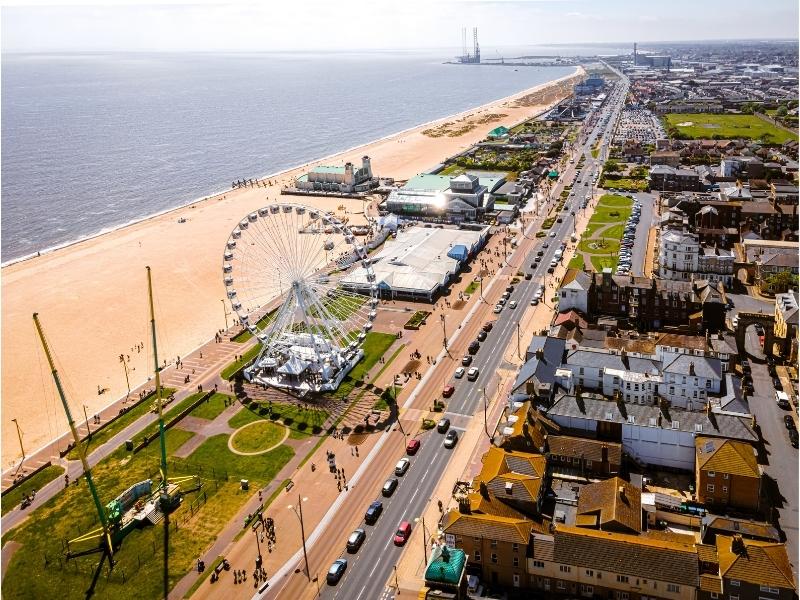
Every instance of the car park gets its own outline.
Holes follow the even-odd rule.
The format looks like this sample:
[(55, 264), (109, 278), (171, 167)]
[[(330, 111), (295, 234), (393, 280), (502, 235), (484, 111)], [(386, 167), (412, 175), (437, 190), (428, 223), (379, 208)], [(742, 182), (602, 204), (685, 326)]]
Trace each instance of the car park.
[(353, 553), (357, 552), (363, 543), (366, 537), (366, 533), (364, 529), (359, 528), (353, 531), (347, 541), (346, 547), (348, 552)]
[(450, 425), (450, 420), (447, 418), (441, 418), (437, 424), (437, 430), (439, 433), (443, 433), (447, 431), (449, 429)]
[(462, 366), (468, 366), (472, 363), (473, 357), (470, 355), (464, 355), (462, 358)]
[(454, 386), (450, 385), (448, 385), (443, 388), (442, 392), (442, 396), (445, 398), (449, 398), (453, 394), (455, 390)]
[(343, 575), (347, 567), (347, 559), (340, 558), (335, 560), (329, 569), (326, 576), (326, 580), (329, 585), (333, 585), (337, 584)]
[(403, 457), (397, 462), (395, 469), (395, 475), (399, 476), (403, 476), (407, 471), (410, 465), (410, 461), (407, 457)]
[(393, 538), (394, 544), (400, 546), (404, 545), (410, 536), (411, 532), (411, 528), (410, 524), (406, 521), (402, 521), (399, 525), (397, 530)]
[(389, 478), (385, 483), (382, 489), (382, 496), (388, 497), (392, 495), (397, 487), (399, 482), (396, 478)]
[(408, 455), (412, 455), (416, 454), (419, 449), (421, 445), (420, 440), (415, 438), (408, 441), (406, 447), (406, 451)]
[(367, 524), (374, 524), (378, 519), (382, 513), (383, 509), (382, 502), (376, 500), (371, 503), (366, 512), (364, 519)]
[(449, 449), (454, 447), (458, 440), (458, 433), (454, 430), (450, 430), (446, 435), (443, 443), (444, 447)]

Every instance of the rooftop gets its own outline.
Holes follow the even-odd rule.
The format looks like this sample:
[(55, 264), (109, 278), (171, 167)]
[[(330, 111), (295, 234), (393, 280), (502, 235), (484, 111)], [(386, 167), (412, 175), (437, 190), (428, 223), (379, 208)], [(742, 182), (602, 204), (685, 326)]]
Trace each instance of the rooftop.
[(698, 469), (706, 471), (712, 471), (745, 477), (760, 478), (762, 472), (757, 462), (755, 449), (749, 444), (737, 441), (720, 438), (710, 438), (698, 435), (695, 440), (695, 445)]
[(636, 534), (641, 531), (642, 512), (641, 503), (641, 491), (626, 481), (618, 477), (603, 481), (586, 485), (581, 489), (578, 501), (576, 524), (580, 526), (596, 528), (603, 530), (621, 530)]
[(763, 585), (773, 587), (794, 589), (794, 580), (785, 545), (780, 543), (749, 540), (739, 537), (732, 537), (717, 535), (716, 541), (717, 551), (719, 558), (720, 574), (723, 578), (743, 581), (756, 585)]

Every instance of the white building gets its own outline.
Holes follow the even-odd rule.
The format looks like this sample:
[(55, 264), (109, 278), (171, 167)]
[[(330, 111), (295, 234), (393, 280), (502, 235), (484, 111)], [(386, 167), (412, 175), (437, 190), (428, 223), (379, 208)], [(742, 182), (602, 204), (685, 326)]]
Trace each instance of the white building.
[(614, 397), (618, 392), (625, 403), (652, 405), (657, 400), (659, 387), (663, 380), (658, 371), (642, 373), (627, 370), (605, 369), (603, 373), (603, 396)]
[(377, 186), (377, 180), (373, 180), (370, 158), (365, 155), (362, 159), (362, 165), (361, 169), (356, 169), (352, 163), (348, 162), (342, 167), (338, 166), (325, 166), (321, 165), (314, 167), (306, 174), (302, 175), (295, 180), (295, 187), (299, 190), (350, 193), (366, 191), (373, 187)]
[(558, 309), (561, 313), (571, 309), (579, 310), (584, 315), (588, 315), (588, 294), (591, 287), (591, 276), (584, 271), (569, 269), (559, 290), (559, 300)]
[(660, 395), (669, 401), (671, 405), (691, 411), (705, 408), (709, 395), (719, 395), (723, 375), (721, 362), (716, 358), (696, 356), (680, 353), (671, 360), (667, 356), (662, 368), (663, 384), (660, 388)]
[(735, 257), (731, 250), (701, 246), (697, 234), (681, 229), (661, 228), (658, 273), (662, 279), (690, 281), (696, 279), (703, 279), (715, 283), (720, 281), (727, 285), (732, 285)]

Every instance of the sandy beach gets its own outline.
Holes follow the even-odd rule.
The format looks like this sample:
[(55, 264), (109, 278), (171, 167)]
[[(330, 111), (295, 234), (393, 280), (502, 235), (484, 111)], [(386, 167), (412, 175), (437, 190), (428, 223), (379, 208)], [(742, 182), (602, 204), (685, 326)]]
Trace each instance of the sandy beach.
[[(236, 189), (223, 194), (2, 269), (2, 468), (7, 468), (21, 456), (13, 419), (18, 419), (27, 455), (68, 429), (65, 418), (33, 326), (32, 313), (38, 313), (56, 359), (76, 421), (83, 419), (84, 405), (89, 416), (127, 393), (121, 354), (129, 361), (131, 389), (152, 376), (153, 362), (150, 339), (145, 265), (152, 267), (160, 361), (172, 362), (214, 336), (215, 331), (225, 326), (221, 264), (225, 241), (237, 222), (248, 213), (280, 198), (280, 189), (309, 167), (305, 164), (271, 179), (273, 186)], [(487, 132), (501, 124), (509, 126), (540, 112), (568, 94), (568, 82), (579, 73), (476, 108), (312, 163), (340, 165), (349, 160), (360, 165), (362, 155), (370, 155), (374, 174), (403, 180), (420, 173), (484, 138)], [(283, 201), (308, 204), (358, 220), (355, 214), (363, 210), (362, 201), (312, 197), (284, 196)], [(431, 138), (430, 131), (447, 124), (447, 134)], [(347, 215), (336, 209), (344, 204)], [(141, 342), (145, 350), (136, 351)]]

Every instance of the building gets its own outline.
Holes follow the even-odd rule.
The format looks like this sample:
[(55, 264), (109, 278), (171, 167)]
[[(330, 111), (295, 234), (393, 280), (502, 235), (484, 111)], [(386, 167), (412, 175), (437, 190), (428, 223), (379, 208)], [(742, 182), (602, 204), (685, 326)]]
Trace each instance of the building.
[(556, 371), (561, 364), (565, 349), (565, 340), (546, 336), (534, 336), (526, 353), (526, 362), (519, 371), (511, 393), (522, 393), (546, 403), (551, 400), (555, 392)]
[(617, 476), (604, 481), (588, 484), (581, 489), (577, 506), (575, 525), (579, 527), (629, 534), (639, 534), (642, 530), (642, 513), (641, 490)]
[(525, 514), (538, 514), (546, 487), (547, 471), (545, 458), (542, 454), (513, 451), (495, 447), (491, 447), (483, 456), (483, 468), (473, 483), (473, 488), (482, 489), (484, 485), (491, 494), (513, 508)]
[(396, 239), (388, 238), (380, 251), (369, 258), (374, 277), (371, 281), (366, 269), (360, 266), (341, 279), (341, 285), (349, 289), (362, 290), (372, 285), (377, 285), (379, 294), (386, 298), (403, 298), (413, 300), (433, 301), (450, 283), (466, 263), (472, 257), (483, 247), (489, 234), (488, 226), (477, 230), (418, 227), (412, 227), (398, 231)]
[(591, 275), (583, 271), (574, 269), (569, 269), (565, 275), (559, 290), (559, 309), (563, 311), (567, 308), (574, 309), (585, 315), (588, 314), (588, 294), (592, 284)]
[(776, 340), (781, 346), (781, 352), (785, 358), (791, 362), (796, 362), (798, 353), (798, 292), (796, 289), (786, 293), (776, 294), (775, 301), (775, 318), (774, 333)]
[(689, 232), (682, 228), (678, 229), (668, 227), (663, 229), (659, 239), (659, 251), (658, 270), (659, 276), (665, 279), (690, 281), (696, 279), (701, 279), (716, 283), (720, 282), (727, 286), (731, 286), (733, 282), (735, 257), (733, 251), (715, 247), (709, 247), (701, 245), (698, 234)]
[(501, 177), (479, 177), (465, 173), (454, 177), (429, 174), (421, 174), (414, 177), (400, 188), (391, 191), (385, 203), (385, 209), (389, 212), (408, 219), (453, 223), (481, 221), (485, 213), (493, 210), (494, 197), (492, 193), (502, 186), (505, 179)]
[(352, 163), (348, 162), (342, 167), (336, 166), (317, 166), (307, 173), (295, 179), (295, 187), (300, 190), (348, 193), (364, 192), (378, 186), (378, 180), (373, 177), (369, 156), (363, 156), (362, 161), (362, 168), (356, 169)]
[(695, 170), (676, 168), (663, 164), (658, 164), (650, 168), (649, 177), (649, 189), (652, 191), (700, 191), (700, 179), (699, 175)]
[(662, 406), (651, 406), (610, 401), (594, 394), (582, 394), (578, 397), (570, 394), (561, 394), (546, 412), (546, 416), (560, 426), (563, 432), (573, 435), (621, 443), (626, 454), (640, 464), (669, 467), (694, 472), (696, 460), (695, 437), (700, 436), (732, 439), (753, 444), (758, 442), (758, 437), (753, 428), (753, 420), (751, 416), (714, 409), (707, 411), (692, 411)]
[(784, 273), (788, 280), (793, 277), (796, 284), (799, 269), (797, 258), (800, 247), (799, 242), (783, 241), (774, 241), (755, 239), (746, 239), (736, 246), (737, 262), (741, 263), (748, 271), (751, 281), (760, 287), (764, 293), (782, 293), (788, 289), (789, 282), (777, 276)]
[(438, 545), (432, 550), (430, 560), (425, 571), (425, 583), (426, 591), (434, 591), (430, 598), (447, 598), (453, 600), (459, 600), (467, 598), (466, 564), (467, 558), (463, 550), (456, 548), (451, 548), (445, 545)]
[(705, 408), (711, 395), (719, 395), (723, 378), (721, 362), (717, 358), (680, 354), (662, 362), (663, 384), (659, 389), (660, 396), (669, 402), (671, 406), (685, 409), (689, 411)]
[(751, 511), (758, 511), (763, 468), (757, 462), (756, 449), (749, 444), (738, 441), (699, 436), (695, 439), (696, 455), (696, 465), (695, 470), (697, 499), (710, 507), (731, 507)]
[(763, 178), (765, 173), (763, 161), (757, 157), (751, 156), (726, 156), (721, 159), (719, 173), (721, 177), (746, 180)]
[(766, 598), (778, 600), (788, 600), (796, 598), (795, 583), (785, 545), (773, 542), (747, 539), (740, 535), (726, 536), (717, 534), (714, 546), (697, 546), (700, 559), (700, 589), (697, 600), (727, 599), (736, 598), (740, 600), (762, 600)]
[(650, 154), (650, 166), (661, 165), (665, 165), (674, 168), (678, 168), (681, 161), (680, 152), (664, 150), (662, 151), (655, 151)]
[(616, 532), (592, 530), (580, 527), (557, 525), (552, 535), (534, 533), (528, 560), (529, 583), (531, 588), (544, 592), (549, 597), (556, 595), (593, 598), (694, 600), (699, 582), (699, 567), (694, 541), (690, 536), (663, 539), (654, 536), (621, 534)]
[[(577, 289), (559, 290), (559, 312), (586, 306), (585, 315), (608, 316), (624, 320), (636, 328), (649, 331), (658, 330), (666, 326), (685, 327), (695, 331), (718, 331), (725, 328), (725, 305), (723, 301), (723, 290), (720, 284), (711, 284), (702, 280), (688, 282), (619, 275), (612, 275), (611, 270), (607, 268), (601, 273), (588, 274), (589, 285), (577, 285)], [(569, 268), (563, 281), (573, 281), (577, 275)]]
[(552, 470), (561, 474), (566, 473), (582, 477), (607, 477), (620, 472), (622, 461), (622, 447), (619, 443), (565, 435), (547, 435), (547, 456), (549, 465)]

